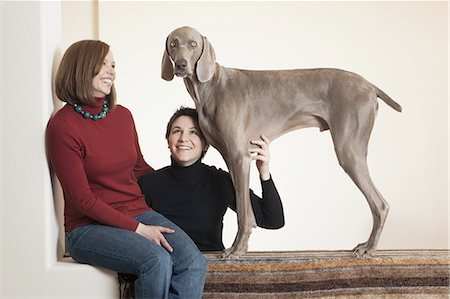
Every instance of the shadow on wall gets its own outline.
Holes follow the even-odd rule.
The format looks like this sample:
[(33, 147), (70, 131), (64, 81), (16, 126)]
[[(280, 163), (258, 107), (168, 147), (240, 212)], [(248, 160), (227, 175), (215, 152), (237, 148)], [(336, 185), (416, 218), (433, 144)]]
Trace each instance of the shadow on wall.
[[(56, 219), (58, 226), (58, 235), (56, 244), (57, 248), (57, 260), (63, 257), (65, 252), (65, 242), (64, 219), (64, 204), (63, 193), (61, 185), (53, 170), (47, 154), (47, 160), (49, 168), (50, 178), (52, 186), (52, 191), (54, 203), (54, 210)], [(61, 62), (62, 54), (60, 49), (56, 49), (53, 58), (52, 66), (51, 83), (52, 97), (53, 111), (51, 117), (59, 110), (63, 107), (63, 102), (57, 98), (55, 91), (54, 80), (57, 70)]]

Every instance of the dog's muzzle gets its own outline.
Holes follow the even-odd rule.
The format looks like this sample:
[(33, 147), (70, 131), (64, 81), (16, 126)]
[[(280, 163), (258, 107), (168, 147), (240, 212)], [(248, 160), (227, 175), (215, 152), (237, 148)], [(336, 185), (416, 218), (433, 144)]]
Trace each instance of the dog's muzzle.
[(187, 60), (185, 59), (180, 59), (175, 61), (175, 75), (179, 77), (184, 77), (188, 76), (189, 73), (187, 69)]

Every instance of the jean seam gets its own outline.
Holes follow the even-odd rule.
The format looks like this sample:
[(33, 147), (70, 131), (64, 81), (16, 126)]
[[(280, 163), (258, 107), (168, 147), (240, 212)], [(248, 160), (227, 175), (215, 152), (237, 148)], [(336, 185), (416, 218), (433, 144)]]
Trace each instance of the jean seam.
[(101, 255), (105, 257), (113, 258), (119, 261), (128, 263), (133, 265), (139, 268), (139, 264), (135, 261), (136, 260), (124, 258), (123, 256), (116, 255), (109, 251), (95, 249), (79, 247), (74, 244), (73, 248), (75, 248), (81, 250), (85, 252), (94, 253)]

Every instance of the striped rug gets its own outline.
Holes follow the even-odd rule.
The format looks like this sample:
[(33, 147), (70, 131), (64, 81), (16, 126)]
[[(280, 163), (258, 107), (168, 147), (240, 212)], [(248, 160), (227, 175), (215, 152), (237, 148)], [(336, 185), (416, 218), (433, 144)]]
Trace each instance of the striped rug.
[(353, 299), (368, 298), (410, 298), (419, 299), (450, 298), (449, 278), (450, 264), (450, 250), (378, 250), (372, 258), (355, 258), (347, 251), (250, 252), (237, 259), (222, 260), (213, 253), (206, 253), (205, 256), (208, 261), (208, 272), (204, 292), (204, 298), (282, 298), (346, 298)]

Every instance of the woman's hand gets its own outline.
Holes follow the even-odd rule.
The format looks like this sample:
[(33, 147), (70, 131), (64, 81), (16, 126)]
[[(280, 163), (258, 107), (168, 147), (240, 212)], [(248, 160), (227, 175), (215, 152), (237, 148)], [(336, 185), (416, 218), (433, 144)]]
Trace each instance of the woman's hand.
[(172, 252), (173, 252), (173, 249), (167, 241), (164, 236), (163, 233), (172, 233), (176, 232), (172, 229), (166, 227), (158, 226), (152, 226), (139, 223), (138, 227), (136, 228), (135, 232), (153, 241), (159, 245), (164, 247), (167, 251)]
[(266, 136), (262, 134), (261, 136), (261, 140), (253, 140), (249, 143), (260, 146), (256, 148), (250, 148), (249, 150), (252, 155), (252, 160), (256, 160), (256, 165), (258, 170), (260, 174), (260, 178), (264, 181), (269, 180), (270, 178), (269, 164), (270, 160), (270, 153), (269, 148), (270, 140)]

